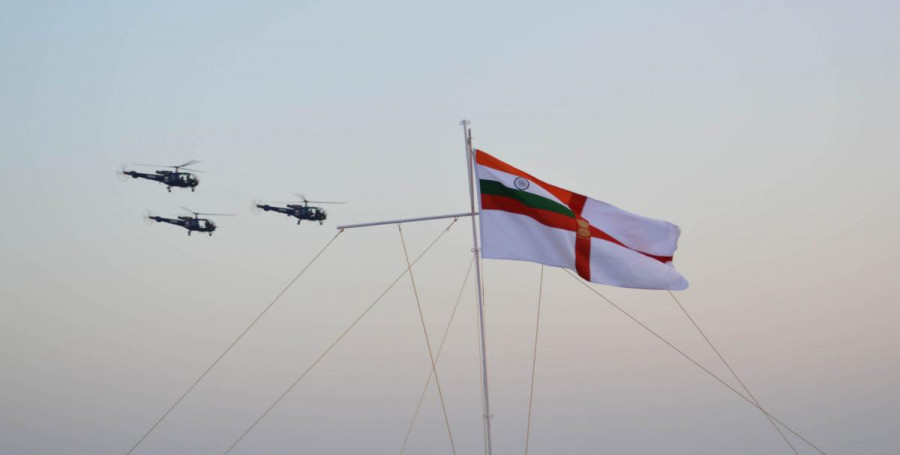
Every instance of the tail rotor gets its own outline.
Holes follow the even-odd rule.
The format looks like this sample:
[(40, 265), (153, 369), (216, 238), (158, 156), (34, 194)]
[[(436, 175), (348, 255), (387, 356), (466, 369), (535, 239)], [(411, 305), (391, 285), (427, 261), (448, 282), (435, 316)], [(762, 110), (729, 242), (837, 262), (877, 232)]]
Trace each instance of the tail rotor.
[(130, 177), (125, 173), (127, 170), (126, 166), (122, 165), (117, 171), (116, 169), (116, 176), (119, 181), (127, 181)]

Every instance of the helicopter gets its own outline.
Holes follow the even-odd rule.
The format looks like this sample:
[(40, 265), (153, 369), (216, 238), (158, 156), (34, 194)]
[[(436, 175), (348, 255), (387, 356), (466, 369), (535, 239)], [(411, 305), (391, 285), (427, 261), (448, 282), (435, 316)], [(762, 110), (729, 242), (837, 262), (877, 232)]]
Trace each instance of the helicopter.
[(193, 216), (186, 216), (180, 215), (175, 218), (169, 218), (153, 215), (148, 213), (145, 218), (149, 224), (153, 221), (171, 224), (187, 229), (187, 234), (190, 236), (193, 231), (202, 232), (207, 232), (210, 237), (217, 228), (216, 224), (207, 218), (200, 218), (200, 215), (213, 216), (234, 216), (234, 214), (208, 213), (195, 212), (182, 206), (182, 209), (192, 213)]
[(284, 207), (254, 202), (255, 210), (272, 211), (284, 214), (288, 216), (297, 218), (298, 226), (302, 220), (318, 221), (321, 226), (327, 217), (327, 213), (323, 208), (308, 205), (311, 203), (328, 204), (344, 204), (344, 202), (314, 201), (307, 200), (302, 194), (296, 194), (302, 202), (288, 202)]
[(176, 165), (168, 166), (164, 165), (134, 164), (138, 166), (167, 167), (175, 170), (156, 170), (155, 173), (146, 173), (128, 170), (124, 168), (120, 171), (120, 175), (125, 176), (129, 176), (135, 179), (141, 178), (158, 182), (167, 186), (167, 190), (171, 192), (172, 187), (190, 188), (192, 193), (199, 184), (199, 180), (197, 176), (190, 172), (181, 172), (184, 171), (200, 172), (186, 167), (199, 163), (197, 160), (191, 160), (180, 165)]

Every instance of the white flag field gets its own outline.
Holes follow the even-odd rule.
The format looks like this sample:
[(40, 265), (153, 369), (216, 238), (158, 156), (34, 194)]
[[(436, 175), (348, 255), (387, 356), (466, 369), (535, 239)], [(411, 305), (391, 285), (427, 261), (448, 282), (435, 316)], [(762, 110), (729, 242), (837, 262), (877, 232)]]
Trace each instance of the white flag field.
[(480, 150), (476, 150), (476, 173), (479, 181), (482, 254), (483, 258), (522, 260), (575, 270), (586, 281), (621, 287), (645, 289), (682, 290), (688, 288), (688, 281), (671, 265), (680, 233), (679, 227), (671, 223), (641, 216), (544, 182)]

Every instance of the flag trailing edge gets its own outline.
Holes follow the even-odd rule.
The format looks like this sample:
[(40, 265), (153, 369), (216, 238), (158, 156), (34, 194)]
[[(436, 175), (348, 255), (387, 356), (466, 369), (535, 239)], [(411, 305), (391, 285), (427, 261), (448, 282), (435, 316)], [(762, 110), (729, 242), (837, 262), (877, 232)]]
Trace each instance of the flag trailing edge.
[(475, 168), (478, 179), (482, 246), (482, 256), (486, 258), (519, 260), (572, 269), (587, 281), (621, 287), (647, 289), (682, 290), (688, 288), (688, 282), (671, 264), (680, 233), (678, 226), (668, 222), (636, 215), (603, 202), (551, 185), (480, 150), (475, 150)]

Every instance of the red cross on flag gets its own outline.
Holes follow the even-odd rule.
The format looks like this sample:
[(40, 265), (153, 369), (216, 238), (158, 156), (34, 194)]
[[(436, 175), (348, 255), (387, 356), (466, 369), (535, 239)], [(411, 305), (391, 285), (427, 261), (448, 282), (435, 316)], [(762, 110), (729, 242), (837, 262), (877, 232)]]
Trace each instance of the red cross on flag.
[(528, 261), (575, 270), (582, 278), (592, 282), (628, 288), (682, 290), (688, 288), (688, 282), (671, 264), (681, 230), (674, 224), (637, 215), (544, 182), (480, 150), (476, 150), (476, 172), (479, 180), (481, 209), (480, 218), (483, 257)]

